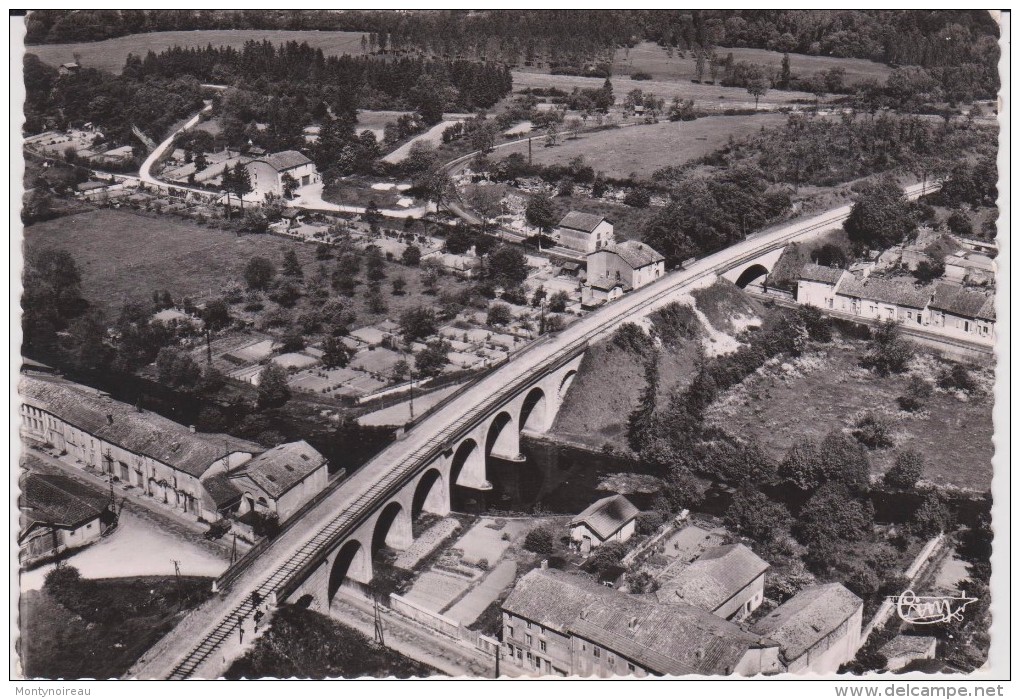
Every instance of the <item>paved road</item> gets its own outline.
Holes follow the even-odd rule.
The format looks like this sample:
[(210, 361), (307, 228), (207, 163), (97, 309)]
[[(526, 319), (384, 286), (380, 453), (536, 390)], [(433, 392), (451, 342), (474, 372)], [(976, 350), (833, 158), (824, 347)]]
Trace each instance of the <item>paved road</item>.
[[(641, 313), (646, 313), (688, 291), (693, 285), (711, 281), (716, 274), (784, 245), (790, 241), (838, 226), (850, 213), (849, 205), (788, 225), (766, 234), (740, 243), (693, 263), (687, 270), (676, 271), (608, 305), (573, 324), (556, 336), (546, 336), (465, 391), (463, 395), (428, 417), (376, 456), (269, 546), (254, 565), (245, 570), (227, 593), (190, 614), (186, 626), (193, 634), (171, 632), (128, 672), (130, 677), (167, 678), (180, 660), (193, 657), (200, 642), (230, 623), (227, 617), (257, 589), (265, 595), (278, 588), (278, 582), (292, 570), (297, 559), (321, 551), (317, 543), (327, 531), (333, 536), (351, 531), (385, 498), (387, 489), (396, 487), (411, 474), (419, 473), (423, 460), (477, 422), (480, 413), (497, 408), (507, 390), (529, 376), (540, 377), (546, 365), (563, 359), (564, 352), (576, 354), (575, 348), (609, 334), (622, 323)], [(224, 670), (207, 664), (194, 670), (197, 677), (216, 676)], [(913, 186), (907, 192), (916, 198), (921, 186)]]

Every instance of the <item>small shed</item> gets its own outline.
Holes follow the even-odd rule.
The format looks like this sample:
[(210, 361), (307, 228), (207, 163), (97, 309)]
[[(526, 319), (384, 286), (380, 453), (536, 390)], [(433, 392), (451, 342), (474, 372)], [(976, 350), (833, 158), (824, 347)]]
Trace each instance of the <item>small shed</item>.
[(934, 636), (906, 635), (899, 635), (881, 647), (880, 652), (887, 659), (886, 668), (891, 671), (899, 670), (916, 660), (933, 659), (935, 656), (937, 641)]
[(573, 519), (570, 523), (570, 539), (577, 544), (583, 554), (587, 554), (590, 550), (610, 541), (626, 542), (634, 533), (636, 517), (639, 511), (628, 499), (618, 494), (598, 500)]

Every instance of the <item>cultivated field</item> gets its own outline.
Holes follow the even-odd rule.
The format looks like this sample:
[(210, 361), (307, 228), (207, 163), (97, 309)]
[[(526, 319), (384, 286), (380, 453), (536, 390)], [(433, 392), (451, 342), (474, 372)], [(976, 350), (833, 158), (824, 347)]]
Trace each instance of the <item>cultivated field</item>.
[(382, 141), (386, 124), (391, 122), (395, 123), (400, 117), (406, 114), (410, 114), (409, 112), (378, 110), (359, 110), (357, 117), (357, 124), (356, 128), (359, 133), (365, 130), (369, 130), (375, 133), (378, 141)]
[[(157, 218), (119, 210), (98, 210), (32, 225), (25, 230), (26, 246), (30, 248), (64, 248), (73, 255), (81, 271), (85, 297), (115, 317), (123, 304), (133, 301), (149, 301), (154, 290), (170, 290), (175, 298), (189, 296), (197, 302), (219, 295), (223, 285), (232, 280), (241, 280), (244, 267), (252, 256), (262, 255), (280, 266), (284, 252), (294, 249), (307, 275), (313, 274), (321, 264), (314, 260), (315, 246), (271, 235), (243, 235), (202, 227), (191, 221), (181, 221), (165, 216)], [(417, 271), (388, 261), (384, 266), (388, 278), (381, 286), (388, 309), (375, 315), (367, 311), (365, 284), (358, 285), (353, 303), (359, 324), (397, 317), (404, 308), (433, 303), (434, 297), (425, 296)], [(390, 295), (390, 279), (402, 276), (407, 283), (405, 295)], [(442, 276), (439, 283), (440, 290), (457, 288), (465, 284), (449, 276)], [(310, 301), (304, 298), (297, 307), (299, 314)]]
[[(657, 124), (644, 124), (583, 134), (577, 139), (563, 139), (558, 146), (545, 147), (543, 138), (532, 142), (533, 161), (542, 165), (565, 164), (576, 156), (583, 155), (588, 164), (612, 178), (647, 178), (663, 167), (679, 165), (688, 161), (700, 158), (724, 146), (730, 137), (740, 139), (764, 128), (779, 126), (786, 122), (786, 116), (778, 114), (761, 114), (749, 116), (712, 116), (689, 122), (661, 122)], [(516, 152), (527, 154), (527, 142), (497, 150), (500, 157)]]
[[(613, 67), (613, 75), (626, 76), (639, 71), (650, 74), (655, 80), (679, 79), (689, 81), (696, 76), (695, 58), (691, 52), (685, 52), (685, 58), (669, 58), (665, 49), (651, 42), (641, 42), (627, 53), (623, 50), (617, 51)], [(790, 54), (791, 72), (795, 77), (805, 77), (840, 66), (846, 71), (845, 82), (851, 84), (871, 77), (883, 83), (892, 70), (887, 65), (863, 59), (843, 58)], [(758, 49), (717, 47), (717, 56), (724, 57), (732, 53), (735, 62), (743, 61), (757, 65), (768, 71), (780, 71), (783, 56), (781, 52)], [(705, 80), (710, 76), (706, 67)]]
[[(620, 103), (626, 94), (636, 88), (646, 93), (653, 93), (669, 101), (678, 96), (684, 99), (693, 99), (700, 108), (713, 110), (740, 109), (754, 109), (754, 100), (745, 89), (692, 83), (688, 80), (657, 80), (637, 81), (626, 77), (614, 75), (611, 79), (616, 99)], [(582, 89), (600, 88), (604, 83), (604, 79), (589, 77), (561, 75), (515, 70), (512, 74), (514, 91), (518, 91), (524, 88), (556, 88), (570, 92), (576, 87)], [(805, 92), (771, 90), (759, 101), (759, 109), (765, 110), (772, 109), (797, 101), (814, 102), (814, 96)]]
[(326, 56), (349, 54), (361, 54), (361, 32), (261, 30), (203, 30), (158, 32), (132, 35), (96, 42), (27, 46), (26, 51), (53, 65), (74, 61), (77, 53), (83, 66), (101, 69), (120, 74), (129, 53), (144, 57), (149, 50), (159, 53), (174, 46), (190, 47), (221, 46), (241, 47), (245, 42), (269, 40), (275, 44), (291, 41), (306, 42), (314, 48), (321, 48)]
[[(897, 449), (910, 449), (923, 454), (927, 466), (923, 477), (937, 485), (985, 491), (991, 486), (993, 448), (992, 400), (987, 396), (958, 397), (938, 390), (928, 402), (926, 410), (915, 414), (899, 411), (896, 399), (904, 394), (910, 377), (906, 374), (882, 378), (859, 366), (865, 348), (862, 342), (836, 344), (789, 365), (777, 366), (761, 371), (725, 393), (708, 411), (707, 420), (740, 437), (756, 439), (773, 457), (781, 459), (793, 443), (806, 439), (818, 440), (833, 429), (850, 429), (857, 416), (866, 411), (874, 411), (890, 423), (895, 447), (870, 452), (873, 474), (882, 474), (892, 466)], [(922, 355), (912, 363), (911, 371), (932, 381), (944, 363)], [(991, 372), (984, 370), (974, 372), (985, 389), (991, 387)]]

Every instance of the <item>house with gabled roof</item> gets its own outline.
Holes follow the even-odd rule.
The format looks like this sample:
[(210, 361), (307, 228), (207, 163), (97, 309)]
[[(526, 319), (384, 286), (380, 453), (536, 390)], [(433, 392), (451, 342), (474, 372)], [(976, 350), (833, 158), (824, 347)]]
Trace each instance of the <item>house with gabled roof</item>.
[(576, 211), (570, 211), (561, 220), (553, 232), (553, 237), (561, 246), (584, 253), (590, 253), (614, 242), (614, 228), (612, 222), (600, 215)]
[(22, 566), (27, 566), (69, 550), (81, 548), (97, 541), (116, 521), (112, 504), (108, 495), (65, 476), (34, 473), (26, 473), (20, 482), (20, 504), (19, 561)]
[(263, 199), (270, 194), (283, 197), (286, 177), (292, 178), (295, 188), (317, 183), (321, 179), (312, 160), (298, 151), (289, 150), (253, 158), (244, 165), (248, 172), (251, 182), (253, 195), (258, 199)]
[(611, 243), (587, 255), (587, 270), (589, 279), (605, 278), (623, 283), (631, 289), (637, 289), (661, 277), (665, 272), (665, 257), (648, 245), (639, 241), (626, 241), (619, 243)]
[(665, 604), (692, 604), (725, 619), (742, 619), (759, 607), (764, 599), (764, 587), (765, 575), (769, 565), (745, 545), (738, 543), (711, 548), (702, 553), (695, 561), (688, 563), (678, 560), (659, 575), (659, 588), (655, 594), (659, 602)]
[(838, 582), (805, 588), (752, 626), (751, 631), (776, 641), (780, 646), (780, 657), (789, 672), (804, 672), (827, 673), (835, 672), (841, 665), (853, 659), (860, 647), (863, 601)]
[(931, 326), (948, 335), (990, 343), (994, 343), (996, 314), (993, 294), (946, 283), (940, 283), (935, 285), (935, 291), (929, 306), (929, 322)]
[(275, 513), (281, 522), (285, 521), (303, 505), (326, 487), (328, 480), (328, 461), (304, 440), (279, 445), (262, 453), (226, 475), (229, 484), (240, 494), (238, 512), (242, 514), (252, 511)]
[(570, 523), (570, 536), (584, 554), (597, 547), (610, 541), (626, 542), (634, 534), (638, 509), (624, 496), (617, 494), (597, 501), (576, 516)]

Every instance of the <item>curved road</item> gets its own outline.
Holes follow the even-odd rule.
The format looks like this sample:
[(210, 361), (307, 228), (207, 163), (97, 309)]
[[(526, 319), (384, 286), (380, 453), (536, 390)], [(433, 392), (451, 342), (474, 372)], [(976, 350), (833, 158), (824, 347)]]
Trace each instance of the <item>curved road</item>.
[[(126, 675), (137, 678), (216, 677), (225, 670), (224, 647), (237, 636), (237, 617), (251, 615), (251, 593), (258, 590), (264, 599), (272, 595), (285, 595), (293, 584), (373, 512), (438, 453), (507, 400), (509, 396), (544, 375), (554, 365), (580, 353), (590, 344), (637, 314), (646, 313), (700, 283), (798, 239), (841, 225), (851, 210), (845, 206), (750, 239), (695, 262), (688, 269), (676, 271), (599, 309), (553, 337), (547, 336), (476, 383), (462, 395), (423, 420), (361, 468), (263, 551), (256, 561), (241, 574), (228, 591), (190, 613), (179, 625), (144, 655)], [(906, 188), (911, 199), (920, 195), (920, 185)]]

